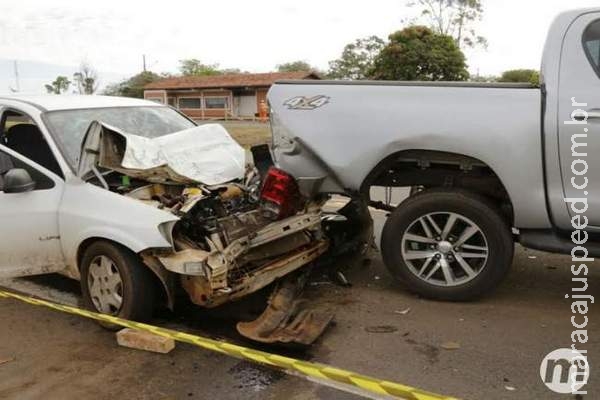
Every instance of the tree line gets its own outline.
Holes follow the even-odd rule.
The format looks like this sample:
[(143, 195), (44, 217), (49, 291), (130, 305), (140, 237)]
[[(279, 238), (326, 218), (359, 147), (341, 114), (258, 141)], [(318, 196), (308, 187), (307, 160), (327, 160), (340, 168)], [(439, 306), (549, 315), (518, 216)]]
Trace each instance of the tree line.
[[(484, 10), (481, 0), (407, 0), (407, 4), (417, 10), (418, 16), (407, 22), (408, 27), (392, 33), (385, 39), (374, 35), (357, 39), (345, 46), (339, 57), (329, 62), (329, 70), (321, 71), (302, 59), (276, 65), (275, 70), (280, 72), (301, 71), (312, 71), (327, 79), (355, 80), (370, 79), (376, 80), (437, 81), (522, 82), (539, 84), (539, 71), (525, 69), (506, 71), (500, 76), (470, 76), (463, 48), (487, 47), (487, 40), (477, 32), (477, 24), (483, 17)], [(144, 86), (158, 80), (175, 76), (206, 76), (235, 73), (247, 73), (239, 69), (222, 68), (217, 64), (207, 64), (196, 58), (179, 60), (178, 74), (145, 71), (106, 87), (103, 94), (132, 97), (143, 97)], [(79, 93), (92, 94), (97, 90), (98, 74), (88, 64), (82, 64), (80, 71), (73, 76), (73, 82), (62, 75), (46, 87), (49, 93), (64, 93), (74, 84)]]
[(71, 80), (66, 76), (63, 75), (57, 76), (55, 80), (45, 86), (46, 91), (51, 94), (60, 94), (69, 92), (72, 88), (74, 93), (85, 94), (87, 95), (95, 93), (98, 89), (99, 84), (97, 71), (87, 62), (82, 62), (78, 71), (74, 73)]

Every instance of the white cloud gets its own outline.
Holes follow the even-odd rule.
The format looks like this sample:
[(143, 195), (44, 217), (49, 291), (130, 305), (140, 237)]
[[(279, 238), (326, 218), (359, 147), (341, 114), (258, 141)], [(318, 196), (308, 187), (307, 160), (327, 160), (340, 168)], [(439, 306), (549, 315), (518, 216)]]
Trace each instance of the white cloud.
[[(403, 0), (380, 0), (368, 2), (355, 0), (339, 1), (307, 0), (292, 3), (279, 0), (232, 0), (215, 2), (199, 1), (145, 1), (107, 0), (92, 2), (61, 0), (22, 0), (0, 4), (0, 53), (4, 59), (34, 60), (54, 64), (76, 66), (84, 59), (108, 74), (130, 74), (141, 70), (142, 54), (147, 54), (148, 66), (155, 71), (175, 71), (178, 59), (194, 57), (226, 67), (234, 67), (256, 72), (271, 70), (276, 64), (301, 58), (325, 70), (328, 61), (338, 56), (345, 44), (357, 38), (375, 34), (383, 37), (402, 27), (402, 21), (415, 12), (406, 8)], [(495, 74), (512, 67), (538, 67), (546, 31), (553, 17), (559, 12), (570, 8), (594, 6), (597, 0), (514, 0), (496, 1), (486, 0), (485, 5), (485, 18), (480, 24), (480, 32), (488, 38), (490, 45), (487, 51), (468, 51), (470, 70), (484, 74)]]

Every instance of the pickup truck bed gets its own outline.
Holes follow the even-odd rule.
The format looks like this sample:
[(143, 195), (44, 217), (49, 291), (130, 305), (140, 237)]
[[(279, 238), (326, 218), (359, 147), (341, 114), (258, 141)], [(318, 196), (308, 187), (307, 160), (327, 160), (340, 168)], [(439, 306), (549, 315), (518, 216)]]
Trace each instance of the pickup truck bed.
[[(503, 184), (513, 203), (515, 217), (523, 228), (547, 228), (551, 227), (545, 205), (542, 153), (542, 135), (540, 127), (542, 102), (540, 89), (527, 84), (489, 84), (454, 82), (301, 81), (283, 81), (274, 86), (269, 93), (273, 116), (275, 152), (278, 164), (285, 170), (293, 171), (300, 180), (309, 181), (313, 178), (328, 175), (320, 189), (330, 192), (362, 191), (371, 184), (379, 165), (387, 165), (387, 159), (403, 152), (415, 150), (466, 155), (491, 168)], [(329, 97), (327, 105), (310, 110), (289, 109), (284, 103), (296, 97), (312, 98), (316, 96)], [(312, 153), (288, 153), (277, 134), (287, 136), (290, 131)], [(318, 170), (313, 162), (301, 160), (304, 156), (320, 158), (330, 171)]]
[[(293, 174), (298, 180), (301, 192), (308, 197), (330, 193), (342, 193), (391, 212), (382, 234), (383, 260), (393, 276), (424, 296), (454, 300), (469, 299), (485, 293), (497, 285), (510, 267), (514, 241), (541, 250), (570, 253), (575, 261), (588, 262), (591, 256), (600, 256), (600, 169), (596, 155), (600, 148), (600, 7), (566, 12), (557, 17), (549, 30), (542, 61), (540, 89), (527, 85), (450, 82), (296, 81), (277, 82), (269, 91), (273, 139), (273, 152), (277, 165)], [(411, 187), (412, 196), (399, 205), (372, 203), (368, 197), (372, 186)]]

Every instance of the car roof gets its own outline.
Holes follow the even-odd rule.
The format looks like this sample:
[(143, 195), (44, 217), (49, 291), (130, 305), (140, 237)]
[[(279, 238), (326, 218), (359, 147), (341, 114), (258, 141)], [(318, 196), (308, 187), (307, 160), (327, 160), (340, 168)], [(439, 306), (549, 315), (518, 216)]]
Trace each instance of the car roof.
[(46, 95), (16, 95), (0, 95), (0, 101), (7, 100), (25, 103), (36, 107), (42, 111), (82, 109), (96, 108), (117, 107), (148, 106), (162, 106), (155, 102), (134, 98), (110, 96), (90, 95), (54, 95), (50, 94)]

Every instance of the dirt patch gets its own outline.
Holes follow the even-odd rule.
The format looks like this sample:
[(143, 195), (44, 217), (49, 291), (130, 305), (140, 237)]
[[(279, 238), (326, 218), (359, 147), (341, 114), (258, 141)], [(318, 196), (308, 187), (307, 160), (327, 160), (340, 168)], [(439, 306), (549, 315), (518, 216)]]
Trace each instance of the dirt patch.
[[(270, 143), (271, 139), (270, 127), (268, 123), (253, 122), (247, 121), (217, 121), (216, 123), (222, 124), (234, 138), (237, 141), (245, 148), (249, 148), (255, 145)], [(209, 123), (210, 122), (202, 121), (199, 124)]]

